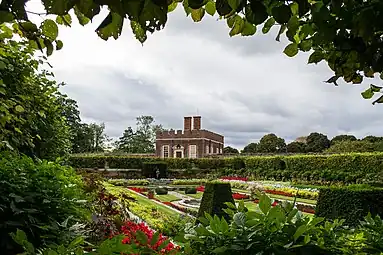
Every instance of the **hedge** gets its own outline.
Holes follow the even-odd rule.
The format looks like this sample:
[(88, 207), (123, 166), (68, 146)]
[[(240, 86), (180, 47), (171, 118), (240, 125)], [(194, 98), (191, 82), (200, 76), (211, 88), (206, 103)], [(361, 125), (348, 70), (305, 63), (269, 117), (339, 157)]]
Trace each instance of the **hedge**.
[(232, 194), (230, 183), (218, 183), (210, 182), (205, 185), (205, 188), (198, 213), (198, 217), (205, 217), (205, 211), (211, 215), (216, 215), (220, 218), (223, 217), (227, 219), (231, 218), (223, 211), (228, 207), (225, 203), (229, 202), (235, 204)]
[(316, 208), (316, 215), (330, 219), (345, 219), (346, 223), (352, 226), (356, 225), (370, 212), (373, 216), (378, 215), (383, 217), (383, 189), (374, 188), (363, 185), (351, 185), (341, 188), (337, 187), (325, 188), (321, 188), (319, 195)]
[[(325, 155), (304, 155), (282, 156), (261, 156), (245, 157), (192, 159), (184, 158), (170, 158), (166, 159), (143, 157), (111, 156), (72, 156), (70, 159), (70, 165), (77, 168), (103, 168), (106, 161), (110, 168), (127, 169), (141, 169), (143, 163), (148, 162), (159, 161), (166, 162), (169, 169), (182, 169), (200, 173), (204, 175), (233, 175), (251, 176), (255, 179), (270, 180), (281, 180), (288, 181), (293, 180), (337, 182), (354, 183), (359, 183), (369, 181), (383, 180), (383, 152), (375, 153), (356, 153)], [(199, 178), (204, 178), (200, 174)]]
[(167, 165), (166, 163), (161, 161), (156, 161), (158, 162), (144, 162), (142, 165), (142, 171), (141, 173), (143, 177), (150, 178), (157, 178), (157, 171), (159, 171), (159, 178), (167, 178)]

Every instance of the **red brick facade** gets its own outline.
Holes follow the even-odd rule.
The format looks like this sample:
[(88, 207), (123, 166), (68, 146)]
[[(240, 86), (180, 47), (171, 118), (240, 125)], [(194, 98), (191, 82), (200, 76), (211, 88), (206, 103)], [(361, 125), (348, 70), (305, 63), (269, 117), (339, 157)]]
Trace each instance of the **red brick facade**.
[[(192, 117), (184, 117), (184, 130), (168, 130), (156, 133), (156, 156), (161, 157), (186, 157), (199, 158), (214, 154), (222, 154), (224, 146), (224, 137), (216, 133), (207, 130), (201, 129), (201, 116)], [(191, 125), (193, 118), (193, 126)]]

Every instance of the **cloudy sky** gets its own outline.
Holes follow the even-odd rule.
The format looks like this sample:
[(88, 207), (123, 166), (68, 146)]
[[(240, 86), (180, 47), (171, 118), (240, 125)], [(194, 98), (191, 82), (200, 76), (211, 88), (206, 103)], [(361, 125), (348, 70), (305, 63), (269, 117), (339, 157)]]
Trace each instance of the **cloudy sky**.
[[(260, 26), (255, 37), (228, 37), (229, 29), (224, 21), (218, 21), (216, 17), (205, 16), (202, 22), (196, 23), (186, 16), (180, 7), (175, 12), (171, 13), (165, 29), (150, 36), (143, 46), (134, 38), (127, 21), (120, 39), (104, 41), (98, 37), (94, 30), (107, 14), (105, 10), (89, 25), (82, 27), (75, 21), (71, 28), (60, 27), (59, 37), (64, 43), (64, 49), (54, 53), (49, 59), (57, 80), (67, 84), (63, 89), (70, 97), (78, 101), (82, 119), (86, 122), (104, 122), (108, 136), (118, 138), (126, 127), (135, 125), (135, 117), (142, 115), (151, 115), (155, 117), (156, 122), (167, 128), (182, 129), (183, 116), (201, 114), (203, 128), (223, 134), (227, 145), (241, 148), (250, 142), (258, 141), (265, 133), (274, 133), (289, 141), (314, 131), (324, 133), (331, 137), (338, 134), (350, 133), (362, 137), (368, 134), (383, 135), (383, 105), (372, 106), (371, 101), (363, 100), (360, 94), (370, 82), (360, 85), (342, 84), (338, 87), (322, 82), (333, 75), (325, 64), (307, 65), (308, 55), (300, 53), (296, 58), (289, 58), (282, 53), (286, 43), (285, 39), (280, 42), (275, 41), (276, 28), (267, 35), (262, 35)], [(27, 9), (37, 11), (41, 8), (38, 0), (31, 0)]]

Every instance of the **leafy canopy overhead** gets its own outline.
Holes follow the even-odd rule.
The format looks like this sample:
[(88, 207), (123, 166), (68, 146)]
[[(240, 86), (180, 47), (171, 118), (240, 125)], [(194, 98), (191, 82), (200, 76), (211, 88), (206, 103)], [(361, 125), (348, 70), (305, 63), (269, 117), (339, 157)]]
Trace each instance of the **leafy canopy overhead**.
[[(116, 39), (120, 36), (125, 19), (129, 19), (131, 28), (136, 38), (141, 42), (146, 41), (148, 32), (152, 33), (163, 28), (167, 21), (168, 14), (179, 6), (196, 22), (200, 21), (206, 13), (210, 15), (217, 15), (226, 20), (230, 29), (229, 36), (237, 35), (248, 36), (254, 35), (259, 28), (264, 34), (268, 33), (273, 26), (279, 26), (279, 31), (275, 39), (279, 41), (281, 35), (286, 35), (289, 41), (284, 51), (287, 56), (292, 57), (301, 52), (311, 52), (307, 63), (327, 62), (334, 74), (327, 82), (337, 84), (337, 79), (342, 78), (349, 83), (360, 84), (365, 77), (371, 78), (378, 73), (383, 79), (383, 56), (382, 51), (383, 43), (382, 39), (383, 29), (383, 1), (379, 0), (263, 0), (108, 0), (42, 0), (47, 14), (56, 15), (56, 20), (46, 19), (39, 27), (28, 19), (32, 13), (25, 9), (26, 0), (3, 0), (0, 5), (0, 24), (7, 22), (16, 22), (12, 28), (3, 25), (0, 29), (0, 39), (11, 36), (16, 33), (28, 39), (36, 48), (45, 49), (48, 55), (52, 54), (55, 45), (60, 50), (64, 43), (57, 39), (58, 33), (57, 24), (70, 26), (72, 21), (69, 11), (73, 10), (80, 24), (85, 25), (98, 15), (102, 7), (108, 7), (109, 13), (95, 31), (104, 41), (111, 37)], [(361, 95), (368, 100), (376, 93), (381, 92), (382, 87), (372, 85)], [(372, 102), (383, 103), (383, 95)]]

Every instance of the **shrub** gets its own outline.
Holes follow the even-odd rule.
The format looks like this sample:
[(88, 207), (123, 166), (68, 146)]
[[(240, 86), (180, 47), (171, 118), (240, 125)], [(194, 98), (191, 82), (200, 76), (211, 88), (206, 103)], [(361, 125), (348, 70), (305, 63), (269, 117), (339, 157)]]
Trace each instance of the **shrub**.
[(164, 195), (168, 194), (168, 189), (164, 187), (159, 187), (155, 189), (156, 194), (159, 195)]
[(223, 217), (228, 218), (228, 215), (223, 210), (227, 208), (226, 201), (234, 204), (234, 200), (232, 194), (231, 187), (229, 183), (216, 183), (210, 182), (206, 184), (205, 188), (198, 214), (199, 217), (203, 217), (207, 213), (211, 215), (216, 215), (219, 217)]
[(142, 164), (142, 176), (146, 177), (147, 178), (156, 178), (157, 176), (157, 172), (158, 170), (160, 174), (159, 175), (160, 178), (166, 178), (167, 176), (167, 164), (164, 162), (146, 162)]
[(114, 185), (119, 186), (146, 186), (150, 184), (150, 182), (148, 180), (144, 179), (132, 179), (128, 180), (122, 179), (111, 179), (113, 180), (108, 180), (108, 182)]
[(196, 194), (197, 193), (197, 189), (195, 188), (186, 188), (185, 190), (185, 194)]
[(79, 201), (84, 198), (83, 194), (81, 177), (76, 174), (74, 170), (68, 167), (64, 167), (56, 163), (44, 161), (37, 163), (30, 158), (6, 153), (0, 153), (0, 195), (0, 235), (1, 239), (0, 250), (6, 254), (14, 252), (16, 248), (14, 243), (8, 233), (15, 232), (17, 228), (23, 231), (27, 234), (28, 239), (34, 246), (39, 247), (44, 244), (59, 243), (63, 242), (64, 237), (58, 224), (63, 222), (69, 219), (68, 227), (73, 223), (73, 219), (80, 220), (85, 218), (83, 208)]
[(356, 225), (368, 214), (383, 216), (383, 189), (375, 188), (364, 185), (352, 185), (344, 187), (336, 187), (322, 188), (319, 193), (316, 210), (316, 216), (325, 217), (331, 219), (338, 219), (340, 218), (345, 219), (347, 224), (352, 225)]
[(203, 185), (207, 182), (209, 181), (206, 179), (186, 179), (184, 180), (175, 180), (171, 183), (174, 185)]

